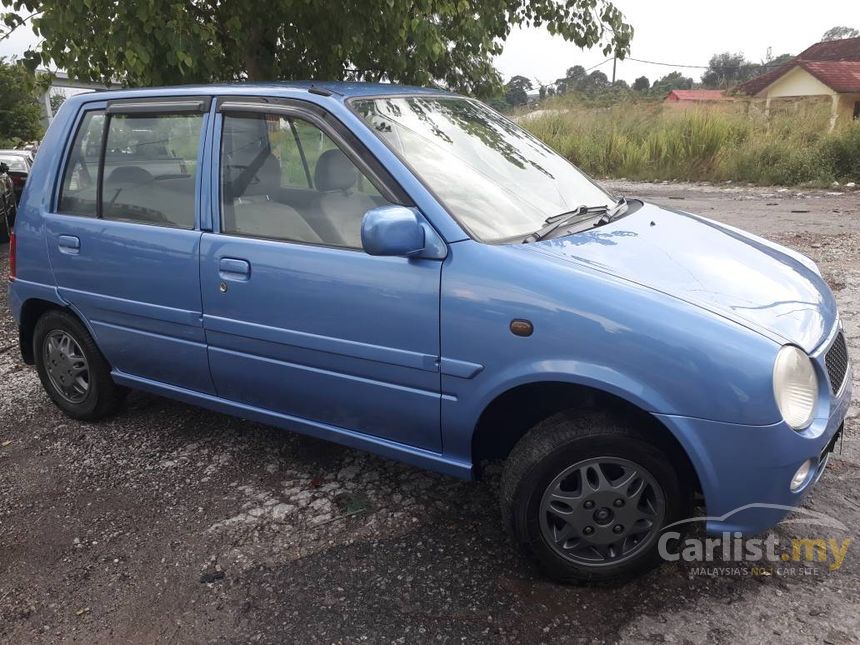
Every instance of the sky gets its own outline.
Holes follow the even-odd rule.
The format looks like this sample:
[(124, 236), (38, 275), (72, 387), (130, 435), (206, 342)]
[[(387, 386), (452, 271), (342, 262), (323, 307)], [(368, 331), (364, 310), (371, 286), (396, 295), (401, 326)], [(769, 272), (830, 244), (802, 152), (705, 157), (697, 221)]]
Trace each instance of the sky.
[[(616, 5), (635, 29), (630, 56), (638, 59), (684, 65), (706, 65), (713, 54), (726, 51), (743, 53), (748, 59), (758, 62), (764, 60), (770, 47), (774, 57), (783, 53), (796, 54), (819, 40), (823, 32), (836, 25), (845, 25), (860, 29), (860, 0), (725, 0), (704, 2), (699, 0), (615, 0)], [(553, 37), (544, 30), (531, 28), (513, 30), (495, 63), (505, 79), (520, 74), (542, 83), (549, 83), (563, 76), (566, 69), (578, 64), (588, 68), (601, 63), (606, 58), (598, 49), (582, 50), (558, 37)], [(655, 65), (626, 60), (617, 62), (617, 77), (630, 82), (642, 75), (654, 80), (676, 69), (698, 80), (703, 70), (699, 69)], [(37, 40), (31, 31), (19, 29), (12, 37), (0, 43), (0, 56), (19, 56)], [(611, 77), (612, 65), (610, 61), (597, 68)]]
[[(784, 53), (797, 54), (820, 39), (824, 32), (838, 24), (860, 29), (860, 0), (709, 0), (615, 0), (615, 4), (635, 30), (630, 56), (638, 59), (688, 65), (706, 65), (713, 54), (727, 51), (740, 52), (754, 62), (764, 61), (770, 47), (774, 57)], [(495, 64), (506, 80), (515, 75), (522, 75), (545, 84), (564, 76), (565, 70), (577, 64), (589, 68), (607, 59), (599, 49), (583, 50), (541, 29), (517, 29), (512, 32)], [(676, 69), (698, 81), (703, 70), (645, 64), (629, 60), (617, 62), (616, 76), (629, 82), (644, 74), (652, 81)], [(612, 60), (597, 68), (611, 78)]]

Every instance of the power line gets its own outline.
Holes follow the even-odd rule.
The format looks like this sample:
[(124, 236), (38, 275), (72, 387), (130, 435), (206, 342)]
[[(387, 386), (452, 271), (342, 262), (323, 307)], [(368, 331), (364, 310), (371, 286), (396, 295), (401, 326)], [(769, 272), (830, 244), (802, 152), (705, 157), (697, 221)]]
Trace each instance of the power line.
[[(623, 60), (628, 60), (648, 64), (681, 68), (698, 69), (710, 69), (710, 65), (695, 65), (671, 63), (639, 59), (631, 57), (627, 57)], [(780, 63), (768, 63), (758, 64), (759, 68), (779, 67), (784, 65), (790, 61), (785, 61)], [(754, 65), (756, 63), (748, 63)]]
[(658, 65), (665, 66), (685, 68), (698, 69), (708, 69), (708, 66), (695, 65), (679, 64), (645, 60), (631, 57), (627, 57), (623, 60), (628, 60), (642, 63)]
[(585, 72), (588, 72), (593, 70), (597, 68), (612, 60), (613, 60), (614, 57), (609, 57), (600, 63), (586, 69)]

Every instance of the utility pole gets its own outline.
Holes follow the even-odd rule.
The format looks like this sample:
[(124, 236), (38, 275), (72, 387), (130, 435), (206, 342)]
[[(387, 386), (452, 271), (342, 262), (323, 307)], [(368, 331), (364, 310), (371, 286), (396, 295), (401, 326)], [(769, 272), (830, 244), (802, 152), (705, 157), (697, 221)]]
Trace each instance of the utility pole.
[(615, 84), (616, 76), (616, 70), (617, 56), (618, 55), (614, 54), (613, 60), (612, 81), (613, 86)]

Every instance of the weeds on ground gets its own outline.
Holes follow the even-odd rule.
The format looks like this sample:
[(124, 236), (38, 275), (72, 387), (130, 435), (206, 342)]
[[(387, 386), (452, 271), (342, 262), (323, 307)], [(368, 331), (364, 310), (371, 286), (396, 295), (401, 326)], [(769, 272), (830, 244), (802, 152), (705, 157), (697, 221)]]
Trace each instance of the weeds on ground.
[(839, 124), (829, 132), (829, 107), (796, 105), (780, 111), (774, 110), (768, 118), (743, 101), (728, 105), (673, 109), (654, 102), (640, 101), (619, 103), (606, 107), (591, 107), (580, 104), (570, 104), (550, 110), (536, 117), (521, 119), (521, 124), (582, 169), (593, 175), (646, 180), (741, 181), (762, 184), (796, 185), (801, 184), (828, 185), (832, 182), (860, 181), (860, 121)]

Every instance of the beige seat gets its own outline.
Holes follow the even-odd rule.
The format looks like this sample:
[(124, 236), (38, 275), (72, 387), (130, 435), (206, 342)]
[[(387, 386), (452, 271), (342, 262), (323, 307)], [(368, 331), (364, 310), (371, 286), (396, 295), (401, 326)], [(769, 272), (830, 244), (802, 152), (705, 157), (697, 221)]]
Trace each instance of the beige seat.
[(315, 168), (314, 179), (315, 188), (320, 194), (307, 214), (311, 224), (326, 243), (348, 246), (354, 248), (361, 248), (361, 225), (364, 214), (369, 210), (379, 205), (373, 198), (355, 190), (359, 175), (357, 168), (340, 149), (332, 149), (324, 152), (318, 160)]
[(264, 199), (252, 199), (244, 198), (235, 202), (233, 206), (235, 226), (232, 232), (251, 236), (312, 243), (322, 243), (321, 238), (295, 209), (281, 203)]

